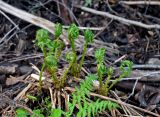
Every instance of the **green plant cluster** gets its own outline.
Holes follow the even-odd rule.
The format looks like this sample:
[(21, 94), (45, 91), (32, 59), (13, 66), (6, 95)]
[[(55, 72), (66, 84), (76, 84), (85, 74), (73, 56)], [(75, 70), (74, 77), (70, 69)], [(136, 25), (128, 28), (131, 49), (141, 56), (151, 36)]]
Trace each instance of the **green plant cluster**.
[(61, 53), (64, 47), (64, 45), (63, 41), (59, 39), (59, 38), (62, 33), (62, 28), (61, 24), (57, 23), (55, 27), (55, 38), (56, 39), (52, 40), (49, 38), (49, 34), (47, 30), (41, 29), (37, 31), (36, 36), (36, 40), (37, 44), (41, 49), (43, 53), (44, 57), (44, 62), (41, 69), (39, 82), (40, 88), (42, 85), (42, 74), (45, 68), (46, 68), (48, 72), (52, 75), (51, 77), (53, 80), (53, 82), (55, 86), (55, 88), (59, 88), (59, 81), (57, 77), (57, 73), (56, 75), (58, 68), (58, 62), (60, 58)]
[[(41, 49), (43, 53), (44, 57), (44, 62), (42, 66), (40, 74), (40, 78), (39, 82), (40, 88), (42, 85), (42, 74), (45, 68), (46, 68), (48, 72), (52, 75), (53, 82), (56, 89), (57, 89), (64, 86), (66, 82), (67, 75), (70, 71), (73, 76), (78, 77), (80, 76), (81, 69), (83, 64), (85, 55), (86, 53), (87, 47), (89, 43), (93, 42), (93, 38), (94, 36), (92, 32), (93, 31), (87, 30), (84, 33), (85, 38), (85, 42), (81, 60), (80, 59), (80, 63), (77, 62), (77, 54), (75, 45), (75, 41), (78, 37), (79, 35), (79, 31), (78, 27), (74, 24), (71, 25), (68, 30), (68, 37), (72, 50), (71, 52), (67, 53), (66, 58), (69, 63), (69, 64), (68, 68), (66, 68), (63, 74), (59, 79), (57, 76), (58, 66), (58, 62), (61, 56), (62, 50), (63, 52), (64, 45), (63, 41), (59, 38), (62, 33), (62, 25), (59, 23), (57, 23), (55, 27), (55, 38), (54, 40), (50, 40), (48, 31), (47, 31), (43, 29), (38, 30), (36, 36), (36, 40), (37, 44)], [(60, 79), (60, 81), (58, 80)]]
[[(99, 112), (101, 112), (107, 109), (110, 110), (114, 109), (119, 108), (119, 105), (110, 101), (105, 101), (99, 100), (99, 99), (94, 102), (90, 102), (87, 100), (89, 97), (89, 93), (94, 89), (92, 84), (94, 79), (95, 80), (97, 79), (96, 76), (97, 75), (90, 74), (92, 75), (87, 76), (85, 81), (84, 79), (84, 81), (80, 83), (80, 87), (79, 88), (77, 87), (75, 92), (73, 93), (72, 94), (72, 101), (68, 103), (69, 107), (69, 111), (67, 112), (62, 111), (64, 110), (58, 109), (51, 109), (49, 116), (50, 117), (61, 117), (63, 115), (67, 117), (69, 117), (73, 116), (73, 113), (76, 108), (76, 105), (78, 105), (79, 110), (76, 114), (76, 117), (94, 117)], [(23, 109), (18, 109), (16, 110), (17, 114), (17, 117), (22, 117), (21, 114), (24, 117), (27, 117), (28, 113)], [(34, 110), (32, 115), (30, 116), (33, 117), (45, 117), (43, 116), (45, 115), (41, 114), (41, 110), (37, 109), (38, 110)]]
[[(98, 80), (100, 85), (99, 86), (99, 93), (103, 95), (108, 95), (108, 93), (113, 86), (119, 81), (123, 78), (127, 76), (131, 73), (132, 69), (132, 67), (133, 63), (131, 61), (127, 60), (122, 61), (121, 65), (120, 66), (121, 73), (118, 79), (117, 77), (110, 85), (109, 82), (110, 84), (110, 79), (113, 73), (114, 72), (112, 67), (107, 68), (104, 64), (105, 52), (106, 51), (105, 48), (100, 48), (96, 50), (95, 55), (96, 60), (97, 64), (97, 72)], [(105, 83), (103, 83), (103, 78), (106, 74), (107, 76), (107, 78)]]
[[(94, 34), (89, 29), (85, 30), (84, 35), (84, 40), (85, 38), (83, 49), (82, 56), (79, 62), (78, 62), (77, 58), (78, 58), (75, 42), (79, 35), (79, 31), (78, 27), (74, 24), (71, 24), (71, 25), (68, 30), (68, 39), (70, 43), (71, 47), (72, 50), (66, 54), (66, 59), (68, 62), (68, 66), (64, 71), (62, 75), (60, 76), (57, 75), (58, 68), (58, 64), (63, 50), (65, 45), (64, 44), (62, 40), (60, 40), (60, 37), (62, 33), (62, 25), (58, 23), (57, 23), (55, 27), (55, 37), (52, 41), (49, 37), (49, 32), (43, 29), (38, 30), (36, 36), (36, 43), (41, 49), (43, 53), (44, 57), (44, 61), (41, 69), (39, 81), (40, 90), (42, 87), (42, 77), (44, 70), (47, 70), (51, 75), (55, 89), (59, 89), (64, 87), (66, 83), (67, 79), (68, 73), (72, 74), (75, 77), (79, 77), (84, 60), (87, 49), (88, 44), (92, 43), (94, 39)], [(110, 110), (118, 107), (118, 105), (112, 102), (108, 101), (102, 101), (98, 100), (94, 102), (88, 102), (89, 94), (93, 89), (92, 83), (94, 83), (92, 81), (96, 79), (99, 81), (100, 85), (98, 90), (100, 94), (104, 95), (108, 95), (109, 92), (112, 87), (119, 81), (123, 78), (127, 76), (131, 73), (133, 63), (127, 60), (123, 61), (122, 62), (120, 66), (121, 73), (118, 78), (116, 78), (113, 82), (109, 82), (112, 76), (114, 71), (112, 67), (107, 68), (104, 63), (105, 57), (105, 52), (106, 52), (105, 48), (98, 48), (95, 53), (95, 57), (97, 65), (97, 73), (94, 75), (90, 75), (80, 84), (80, 88), (76, 88), (76, 90), (72, 95), (72, 100), (69, 104), (69, 111), (65, 112), (59, 109), (54, 109), (50, 111), (50, 116), (48, 115), (50, 117), (60, 117), (62, 114), (68, 117), (72, 116), (74, 111), (76, 107), (77, 104), (79, 108), (79, 110), (76, 116), (77, 117), (85, 117), (86, 115), (89, 117), (94, 116), (99, 112), (104, 111), (102, 110), (108, 109)], [(30, 95), (26, 96), (32, 100), (36, 101), (38, 99), (35, 97)], [(41, 110), (36, 110), (38, 111), (32, 111), (36, 114), (38, 113), (40, 117), (44, 117), (41, 114)], [(16, 117), (21, 117), (22, 110), (18, 110), (17, 112), (19, 116)], [(106, 75), (107, 77), (105, 82), (103, 82), (103, 77), (104, 79)]]
[(79, 110), (76, 115), (76, 117), (86, 117), (87, 114), (87, 117), (93, 117), (99, 112), (101, 112), (107, 109), (111, 110), (114, 109), (118, 108), (119, 106), (117, 104), (110, 101), (103, 101), (99, 100), (99, 99), (94, 102), (93, 101), (89, 102), (86, 100), (90, 97), (89, 94), (94, 89), (93, 84), (92, 86), (94, 80), (98, 80), (97, 79), (96, 75), (90, 74), (92, 75), (88, 75), (84, 81), (80, 84), (80, 88), (76, 88), (76, 91), (72, 94), (72, 98), (73, 98), (71, 103), (69, 103), (69, 112), (68, 112), (64, 114), (68, 117), (71, 117), (75, 108), (76, 108), (76, 104), (77, 106), (78, 104)]

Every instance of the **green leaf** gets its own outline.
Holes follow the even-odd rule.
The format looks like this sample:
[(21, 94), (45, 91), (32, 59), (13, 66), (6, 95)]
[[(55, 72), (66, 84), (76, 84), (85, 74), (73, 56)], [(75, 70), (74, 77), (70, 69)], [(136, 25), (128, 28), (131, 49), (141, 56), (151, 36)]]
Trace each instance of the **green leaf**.
[(94, 36), (93, 32), (91, 30), (87, 29), (88, 30), (85, 30), (84, 34), (84, 38), (87, 43), (89, 43), (93, 42)]
[(37, 110), (33, 110), (33, 115), (30, 117), (44, 117), (43, 113), (42, 115), (41, 112), (38, 108)]
[(68, 37), (71, 42), (75, 40), (77, 37), (78, 39), (79, 34), (79, 30), (77, 26), (75, 24), (71, 24), (71, 25), (68, 30)]
[(44, 40), (49, 38), (49, 34), (47, 30), (43, 29), (39, 29), (36, 33), (36, 39), (40, 40)]
[(105, 65), (103, 63), (99, 63), (101, 64), (98, 64), (98, 71), (103, 75), (107, 73), (107, 69)]
[(112, 67), (109, 67), (107, 70), (107, 74), (111, 76), (113, 73), (114, 72)]
[(25, 109), (19, 108), (16, 110), (16, 117), (27, 117), (28, 113)]
[(59, 39), (57, 39), (53, 41), (54, 47), (57, 49), (63, 49), (65, 46), (64, 42)]
[(105, 48), (101, 48), (97, 49), (95, 53), (95, 57), (98, 63), (100, 63), (104, 62), (105, 50), (106, 52)]
[(71, 52), (68, 52), (66, 55), (66, 59), (68, 62), (72, 62), (73, 61), (75, 56), (76, 56), (75, 53)]
[(62, 33), (62, 25), (60, 23), (56, 23), (55, 28), (55, 37), (58, 38), (59, 38)]
[(62, 111), (61, 109), (54, 109), (52, 110), (51, 111), (51, 115), (48, 117), (61, 117)]
[(47, 55), (46, 59), (45, 57), (46, 65), (49, 67), (56, 67), (58, 63), (57, 64), (57, 60), (53, 55), (49, 54), (50, 55)]
[[(120, 70), (124, 73), (122, 73), (123, 77), (127, 76), (131, 73), (133, 64), (134, 63), (128, 60), (124, 60), (124, 62), (123, 60), (120, 66)], [(127, 67), (127, 68), (126, 69), (126, 67)]]

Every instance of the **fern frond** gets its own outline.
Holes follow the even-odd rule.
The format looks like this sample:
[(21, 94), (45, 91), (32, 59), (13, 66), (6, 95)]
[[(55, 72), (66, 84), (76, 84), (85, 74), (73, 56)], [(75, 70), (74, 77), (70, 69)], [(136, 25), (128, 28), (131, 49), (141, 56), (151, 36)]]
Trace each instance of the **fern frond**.
[(115, 103), (110, 101), (103, 101), (97, 100), (97, 101), (90, 104), (88, 106), (86, 109), (87, 111), (88, 117), (94, 116), (99, 112), (101, 112), (107, 109), (110, 110), (115, 109), (119, 107), (118, 104)]
[(72, 114), (74, 109), (77, 103), (79, 107), (79, 111), (76, 116), (77, 117), (86, 117), (87, 114), (88, 117), (92, 117), (94, 116), (99, 112), (101, 112), (107, 109), (110, 110), (114, 109), (119, 107), (118, 104), (115, 103), (110, 101), (100, 101), (99, 99), (95, 102), (91, 102), (91, 103), (86, 100), (87, 97), (89, 97), (89, 93), (93, 90), (93, 85), (92, 87), (93, 81), (93, 80), (97, 79), (96, 76), (97, 75), (90, 75), (86, 78), (87, 79), (80, 84), (80, 88), (76, 88), (76, 91), (71, 95), (73, 96), (72, 103), (69, 103), (70, 115)]

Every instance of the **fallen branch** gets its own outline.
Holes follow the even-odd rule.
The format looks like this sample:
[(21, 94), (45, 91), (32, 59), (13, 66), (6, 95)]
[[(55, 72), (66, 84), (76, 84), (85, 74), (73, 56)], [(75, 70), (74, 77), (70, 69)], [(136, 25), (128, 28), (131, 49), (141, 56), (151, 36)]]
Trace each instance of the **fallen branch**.
[(118, 3), (122, 4), (133, 5), (160, 5), (160, 1), (152, 1), (148, 0), (150, 1), (121, 1)]
[(146, 69), (149, 70), (147, 69), (156, 70), (160, 70), (160, 65), (156, 65), (146, 64), (144, 65), (135, 65), (134, 64), (133, 69), (144, 69), (142, 70)]
[[(31, 14), (26, 12), (26, 11), (16, 8), (12, 6), (1, 0), (0, 1), (0, 9), (8, 13), (21, 19), (37, 26), (43, 28), (47, 30), (51, 33), (54, 34), (55, 26), (56, 25), (52, 22), (45, 19)], [(118, 53), (120, 52), (116, 49), (117, 47), (110, 43), (110, 44), (105, 43), (95, 39), (94, 41), (95, 43), (93, 44), (97, 44), (100, 45), (100, 44), (105, 46), (105, 48), (112, 53)], [(63, 34), (60, 38), (63, 40), (66, 45), (69, 45), (69, 43), (67, 39), (67, 31), (65, 30), (64, 29)], [(84, 39), (84, 37), (80, 35), (78, 40), (76, 40), (76, 44), (80, 44), (83, 43)], [(114, 47), (109, 46), (111, 45)]]
[[(19, 18), (23, 20), (31, 23), (39, 27), (43, 28), (47, 30), (51, 33), (54, 34), (55, 26), (55, 24), (54, 23), (49, 21), (45, 19), (31, 14), (19, 9), (12, 6), (6, 3), (1, 0), (0, 1), (0, 9), (6, 12)], [(68, 44), (68, 40), (66, 39), (66, 35), (68, 34), (64, 33), (65, 34), (61, 35), (61, 37), (65, 43), (67, 46)]]
[(114, 20), (116, 20), (122, 23), (129, 25), (133, 25), (141, 27), (148, 29), (154, 29), (152, 28), (159, 29), (160, 29), (160, 25), (156, 24), (150, 25), (140, 22), (132, 20), (127, 19), (114, 15), (111, 14), (107, 12), (100, 11), (93, 9), (77, 5), (74, 6), (78, 8), (79, 8), (84, 11), (92, 13), (97, 15), (104, 16), (110, 18)]

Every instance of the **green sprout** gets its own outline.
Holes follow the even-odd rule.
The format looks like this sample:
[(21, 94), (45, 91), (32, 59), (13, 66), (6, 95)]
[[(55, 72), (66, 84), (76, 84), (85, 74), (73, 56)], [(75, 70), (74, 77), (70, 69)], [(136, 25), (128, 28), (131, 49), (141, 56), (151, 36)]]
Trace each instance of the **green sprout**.
[(39, 83), (40, 89), (42, 86), (42, 75), (45, 68), (47, 69), (52, 76), (51, 76), (53, 80), (53, 82), (56, 88), (60, 88), (58, 87), (60, 86), (58, 82), (57, 74), (58, 66), (57, 68), (59, 58), (60, 58), (61, 53), (64, 47), (64, 44), (59, 38), (62, 33), (62, 28), (61, 24), (57, 23), (55, 27), (55, 39), (53, 41), (49, 38), (49, 34), (48, 31), (47, 31), (43, 29), (38, 30), (36, 34), (37, 44), (41, 49), (43, 53), (44, 57), (44, 63), (42, 65), (40, 73)]
[(95, 55), (96, 60), (97, 64), (97, 70), (98, 80), (100, 84), (99, 88), (99, 92), (101, 95), (104, 91), (102, 90), (104, 90), (104, 86), (103, 81), (102, 79), (104, 74), (105, 74), (107, 70), (106, 71), (106, 66), (104, 64), (105, 48), (100, 48), (96, 50)]
[(64, 42), (61, 39), (60, 41), (60, 36), (62, 33), (62, 26), (60, 23), (56, 23), (55, 28), (55, 39), (53, 40), (52, 41), (49, 37), (49, 32), (43, 29), (38, 30), (36, 34), (37, 45), (40, 47), (43, 53), (44, 57), (44, 62), (42, 65), (40, 73), (39, 84), (41, 88), (42, 86), (42, 79), (43, 71), (46, 69), (51, 75), (52, 80), (55, 87), (57, 89), (64, 86), (66, 83), (66, 81), (68, 73), (70, 73), (75, 77), (79, 77), (84, 60), (88, 44), (92, 43), (94, 38), (94, 35), (91, 30), (86, 30), (84, 33), (84, 37), (85, 41), (84, 45), (81, 59), (79, 63), (79, 65), (77, 61), (77, 54), (75, 45), (75, 41), (78, 37), (79, 35), (79, 31), (78, 27), (74, 24), (71, 24), (71, 25), (68, 30), (68, 38), (71, 46), (72, 52), (68, 53), (66, 57), (69, 63), (68, 67), (64, 70), (63, 74), (62, 74), (59, 79), (57, 75), (58, 68), (58, 64), (60, 57), (61, 59), (61, 54), (65, 46)]
[(71, 24), (71, 25), (68, 30), (68, 38), (71, 42), (72, 41), (78, 38), (79, 34), (79, 30), (77, 26), (75, 24)]
[(96, 50), (95, 55), (96, 60), (98, 64), (101, 63), (105, 62), (104, 61), (104, 58), (106, 49), (104, 48), (100, 48)]
[(66, 78), (68, 73), (72, 66), (73, 66), (74, 62), (75, 53), (71, 52), (68, 52), (66, 55), (66, 59), (69, 63), (69, 65), (67, 69), (66, 68), (61, 78), (61, 86), (63, 87), (66, 81)]
[(56, 48), (55, 49), (54, 55), (56, 59), (60, 59), (61, 54), (65, 46), (64, 42), (59, 39), (55, 39), (57, 40), (53, 40), (55, 41), (53, 42)]
[(55, 28), (55, 39), (59, 38), (62, 33), (62, 25), (60, 23), (56, 23)]
[(44, 57), (46, 57), (46, 49), (47, 43), (46, 42), (48, 41), (45, 41), (49, 39), (49, 34), (47, 30), (41, 29), (37, 31), (36, 36), (37, 44), (41, 49), (43, 53)]
[(79, 66), (77, 62), (77, 55), (75, 45), (75, 41), (78, 37), (79, 35), (79, 31), (78, 27), (74, 24), (71, 24), (71, 25), (68, 30), (68, 38), (70, 42), (72, 50), (73, 54), (74, 52), (74, 57), (72, 58), (74, 58), (72, 62), (73, 62), (71, 68), (71, 73), (75, 76), (77, 77), (79, 73), (80, 69), (79, 71)]
[(133, 62), (132, 62), (128, 60), (124, 60), (124, 62), (123, 60), (120, 66), (120, 69), (122, 73), (121, 74), (119, 77), (120, 78), (118, 78), (112, 82), (112, 83), (108, 89), (108, 91), (119, 81), (123, 78), (129, 75), (130, 74), (132, 70)]
[[(43, 53), (44, 57), (44, 60), (46, 58), (47, 54), (47, 48), (49, 41), (50, 43), (49, 38), (49, 34), (47, 30), (41, 29), (37, 31), (36, 36), (36, 40), (37, 44), (41, 49)], [(44, 62), (41, 69), (40, 73), (39, 82), (40, 90), (42, 86), (42, 74), (44, 70), (45, 66), (45, 62)]]
[[(108, 95), (108, 93), (113, 86), (119, 81), (123, 78), (127, 76), (131, 73), (132, 69), (132, 67), (133, 63), (128, 60), (123, 61), (120, 66), (120, 71), (121, 69), (122, 73), (119, 77), (118, 79), (117, 77), (115, 81), (114, 81), (109, 85), (111, 77), (112, 77), (113, 72), (114, 72), (112, 67), (109, 67), (108, 70), (104, 64), (105, 50), (105, 48), (100, 48), (96, 50), (95, 55), (96, 60), (97, 64), (97, 70), (98, 80), (100, 84), (99, 87), (99, 93), (103, 95)], [(104, 75), (106, 75), (107, 73), (107, 78), (105, 83), (103, 83), (103, 79)], [(128, 68), (125, 68), (126, 67)]]
[(87, 29), (84, 33), (84, 35), (85, 43), (83, 48), (82, 57), (80, 61), (80, 68), (81, 70), (84, 60), (87, 49), (88, 44), (93, 42), (94, 36), (93, 32), (91, 30)]

